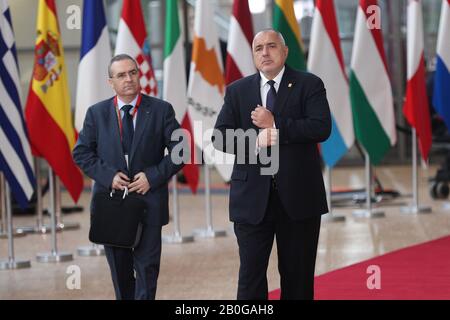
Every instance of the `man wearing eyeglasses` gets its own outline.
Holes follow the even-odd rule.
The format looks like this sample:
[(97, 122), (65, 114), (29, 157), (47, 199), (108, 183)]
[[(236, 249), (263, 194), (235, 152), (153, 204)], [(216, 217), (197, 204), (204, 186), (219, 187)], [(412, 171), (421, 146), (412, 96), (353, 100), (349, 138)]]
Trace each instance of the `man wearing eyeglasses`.
[[(168, 180), (183, 166), (174, 164), (171, 159), (171, 151), (180, 141), (171, 141), (172, 132), (180, 127), (171, 105), (165, 101), (140, 93), (139, 73), (136, 61), (126, 54), (119, 54), (112, 58), (108, 67), (109, 83), (115, 92), (116, 96), (91, 106), (87, 112), (83, 126), (73, 152), (73, 158), (84, 173), (95, 181), (93, 193), (128, 189), (128, 193), (136, 193), (142, 196), (147, 205), (147, 212), (139, 245), (133, 249), (109, 246), (105, 246), (106, 257), (110, 268), (116, 296), (117, 299), (155, 299), (160, 264), (161, 248), (161, 227), (168, 223)], [(164, 153), (166, 147), (169, 152), (165, 157)], [(92, 202), (91, 207), (96, 205)]]

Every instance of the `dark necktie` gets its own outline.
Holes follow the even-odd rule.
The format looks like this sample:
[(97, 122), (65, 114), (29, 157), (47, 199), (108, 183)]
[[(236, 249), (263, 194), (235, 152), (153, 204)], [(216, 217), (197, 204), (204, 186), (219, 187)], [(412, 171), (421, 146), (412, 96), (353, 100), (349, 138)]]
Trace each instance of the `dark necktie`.
[(275, 81), (274, 80), (270, 80), (266, 83), (270, 85), (270, 88), (267, 95), (266, 102), (266, 108), (274, 114), (275, 104), (277, 94), (276, 90), (274, 86), (275, 85)]
[(124, 115), (122, 119), (122, 143), (124, 154), (130, 154), (131, 150), (131, 147), (134, 133), (133, 120), (133, 116), (132, 116), (129, 111), (134, 107), (131, 105), (124, 105), (122, 108), (123, 112), (124, 110)]

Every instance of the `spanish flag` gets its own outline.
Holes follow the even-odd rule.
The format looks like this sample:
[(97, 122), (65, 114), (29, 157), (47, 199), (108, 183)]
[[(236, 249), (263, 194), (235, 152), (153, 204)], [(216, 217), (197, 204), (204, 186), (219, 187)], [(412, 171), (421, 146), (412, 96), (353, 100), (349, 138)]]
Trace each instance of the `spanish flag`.
[(57, 16), (56, 8), (54, 0), (39, 0), (37, 20), (37, 37), (35, 45), (35, 56), (34, 67), (25, 112), (25, 116), (33, 154), (36, 156), (45, 158), (69, 192), (74, 201), (78, 200), (83, 187), (83, 176), (72, 160), (71, 151), (76, 141), (71, 112), (69, 91), (63, 51)]

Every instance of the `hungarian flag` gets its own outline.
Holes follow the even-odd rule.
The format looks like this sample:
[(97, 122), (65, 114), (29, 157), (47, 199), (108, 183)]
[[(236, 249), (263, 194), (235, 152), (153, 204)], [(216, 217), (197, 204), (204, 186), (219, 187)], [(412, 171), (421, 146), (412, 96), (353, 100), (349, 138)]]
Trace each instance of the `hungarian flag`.
[(317, 75), (322, 79), (327, 90), (327, 94), (331, 112), (332, 124), (332, 129), (330, 137), (321, 145), (321, 150), (323, 158), (328, 167), (332, 167), (344, 156), (354, 143), (354, 136), (350, 98), (348, 93), (349, 87), (341, 47), (334, 5), (333, 1), (325, 0), (317, 0), (312, 27), (308, 63), (308, 70)]
[(154, 96), (158, 96), (157, 84), (153, 69), (149, 41), (148, 43), (146, 29), (140, 1), (132, 0), (124, 0), (123, 2), (122, 13), (118, 28), (115, 55), (124, 53), (129, 55), (135, 59), (138, 64), (141, 90), (143, 93)]
[(442, 0), (442, 8), (438, 35), (436, 61), (436, 69), (434, 83), (433, 103), (434, 107), (444, 120), (448, 129), (450, 130), (450, 0)]
[(209, 0), (199, 0), (196, 2), (194, 28), (194, 34), (188, 88), (188, 97), (189, 107), (188, 111), (194, 126), (194, 140), (197, 146), (202, 149), (205, 161), (209, 164), (214, 164), (222, 178), (226, 181), (230, 180), (234, 161), (234, 155), (224, 153), (215, 149), (211, 142), (213, 130), (218, 114), (223, 103), (225, 84), (222, 61), (218, 37)]
[(81, 45), (80, 56), (80, 62), (78, 66), (78, 75), (76, 101), (75, 116), (75, 127), (78, 133), (81, 131), (87, 109), (94, 104), (110, 97), (114, 94), (111, 88), (105, 80), (108, 74), (108, 65), (111, 55), (111, 51), (109, 38), (104, 9), (102, 1), (85, 0), (83, 8), (83, 21)]
[(229, 30), (227, 49), (225, 81), (227, 85), (241, 78), (252, 74), (256, 72), (253, 60), (252, 49), (253, 33), (252, 18), (250, 13), (248, 1), (246, 0), (234, 0)]
[(355, 134), (356, 138), (368, 153), (370, 160), (374, 165), (379, 164), (383, 157), (396, 141), (395, 121), (393, 103), (392, 89), (387, 67), (381, 29), (371, 25), (371, 21), (382, 18), (370, 16), (367, 10), (369, 6), (378, 5), (376, 0), (360, 0), (357, 14), (350, 73), (350, 94), (353, 116)]
[(306, 70), (306, 63), (304, 55), (303, 44), (298, 23), (294, 11), (293, 0), (275, 0), (275, 3), (273, 13), (273, 28), (281, 33), (283, 36), (289, 49), (288, 57), (286, 63), (289, 67), (299, 70)]
[(45, 158), (68, 191), (75, 202), (79, 199), (83, 186), (83, 176), (72, 159), (71, 151), (75, 143), (75, 132), (72, 119), (66, 68), (64, 58), (64, 54), (58, 22), (56, 8), (54, 0), (39, 0), (37, 19), (37, 37), (35, 45), (35, 56), (33, 72), (26, 107), (25, 114), (33, 155)]
[(428, 98), (426, 90), (425, 75), (424, 48), (422, 6), (421, 0), (410, 0), (408, 4), (407, 13), (407, 84), (405, 102), (403, 108), (404, 114), (410, 125), (416, 129), (416, 134), (419, 141), (419, 147), (423, 160), (426, 161), (431, 147), (432, 140)]
[(199, 171), (198, 167), (195, 163), (195, 146), (193, 138), (193, 133), (191, 121), (187, 109), (186, 80), (184, 51), (179, 20), (177, 0), (167, 0), (166, 5), (165, 46), (164, 47), (164, 67), (163, 99), (171, 103), (174, 108), (177, 120), (181, 123), (182, 128), (188, 131), (190, 135), (190, 139), (191, 161), (183, 167), (183, 172), (193, 193), (196, 193), (199, 179)]

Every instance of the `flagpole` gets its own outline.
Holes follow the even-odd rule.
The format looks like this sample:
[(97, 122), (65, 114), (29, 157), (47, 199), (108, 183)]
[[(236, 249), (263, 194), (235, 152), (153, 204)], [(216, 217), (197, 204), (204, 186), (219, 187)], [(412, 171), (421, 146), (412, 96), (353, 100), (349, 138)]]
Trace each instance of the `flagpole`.
[(45, 234), (50, 232), (51, 226), (49, 225), (44, 225), (43, 220), (43, 205), (42, 196), (41, 173), (41, 162), (39, 157), (34, 157), (34, 163), (36, 183), (36, 201), (35, 210), (37, 217), (37, 221), (35, 226), (28, 226), (15, 228), (18, 232), (29, 233), (38, 233)]
[(178, 194), (177, 179), (175, 174), (172, 178), (172, 193), (173, 209), (173, 213), (174, 233), (170, 236), (163, 236), (163, 242), (171, 244), (176, 243), (186, 243), (195, 241), (193, 236), (182, 236), (180, 230), (179, 207), (179, 199)]
[(409, 205), (401, 208), (401, 212), (406, 214), (429, 213), (433, 212), (430, 206), (425, 206), (419, 205), (418, 188), (418, 177), (417, 154), (417, 142), (416, 129), (412, 127), (412, 176), (413, 198), (413, 202)]
[(6, 206), (6, 219), (8, 239), (8, 260), (4, 260), (0, 261), (0, 270), (15, 269), (29, 268), (31, 265), (29, 260), (16, 260), (14, 252), (13, 229), (11, 203), (10, 191), (9, 184), (5, 182), (4, 176), (2, 172), (0, 172), (0, 178), (1, 188), (4, 192), (1, 193), (2, 201)]
[(57, 248), (56, 227), (56, 199), (55, 180), (55, 175), (51, 167), (49, 165), (49, 188), (50, 202), (49, 206), (51, 218), (51, 235), (52, 247), (51, 252), (43, 253), (38, 253), (36, 257), (38, 262), (45, 262), (43, 263), (52, 262), (58, 262), (69, 261), (73, 260), (73, 256), (71, 253), (63, 252), (58, 252)]
[(206, 224), (206, 229), (196, 229), (193, 231), (194, 235), (203, 238), (213, 238), (226, 236), (226, 230), (214, 230), (212, 223), (211, 197), (210, 188), (210, 170), (209, 166), (205, 161), (204, 165), (204, 169), (205, 191), (205, 202)]
[(365, 167), (366, 189), (366, 208), (362, 209), (354, 210), (353, 213), (354, 216), (360, 218), (375, 218), (384, 217), (385, 213), (380, 210), (372, 210), (372, 197), (373, 191), (372, 178), (372, 174), (370, 158), (365, 148), (362, 148), (364, 152), (365, 160)]
[(322, 221), (329, 222), (345, 222), (346, 218), (346, 217), (342, 215), (338, 215), (333, 213), (332, 200), (332, 168), (328, 166), (327, 165), (325, 169), (326, 183), (326, 188), (327, 198), (328, 210), (329, 210), (327, 214), (323, 216)]
[[(0, 172), (0, 209), (1, 213), (0, 220), (0, 239), (8, 238), (9, 234), (7, 228), (8, 230), (7, 221), (6, 198), (6, 194), (4, 177), (3, 172)], [(17, 229), (16, 230), (12, 232), (12, 236), (15, 237), (21, 237), (26, 235), (26, 233), (21, 230)]]
[(58, 176), (54, 175), (55, 191), (55, 207), (56, 227), (58, 231), (60, 231), (76, 229), (80, 229), (80, 224), (76, 222), (68, 222), (64, 223), (62, 219), (61, 197), (61, 185)]
[[(105, 254), (104, 246), (93, 243), (90, 244), (90, 245), (78, 247), (77, 252), (79, 256), (104, 256)], [(91, 197), (92, 195), (92, 191), (94, 187), (95, 182), (93, 179), (91, 182)]]

